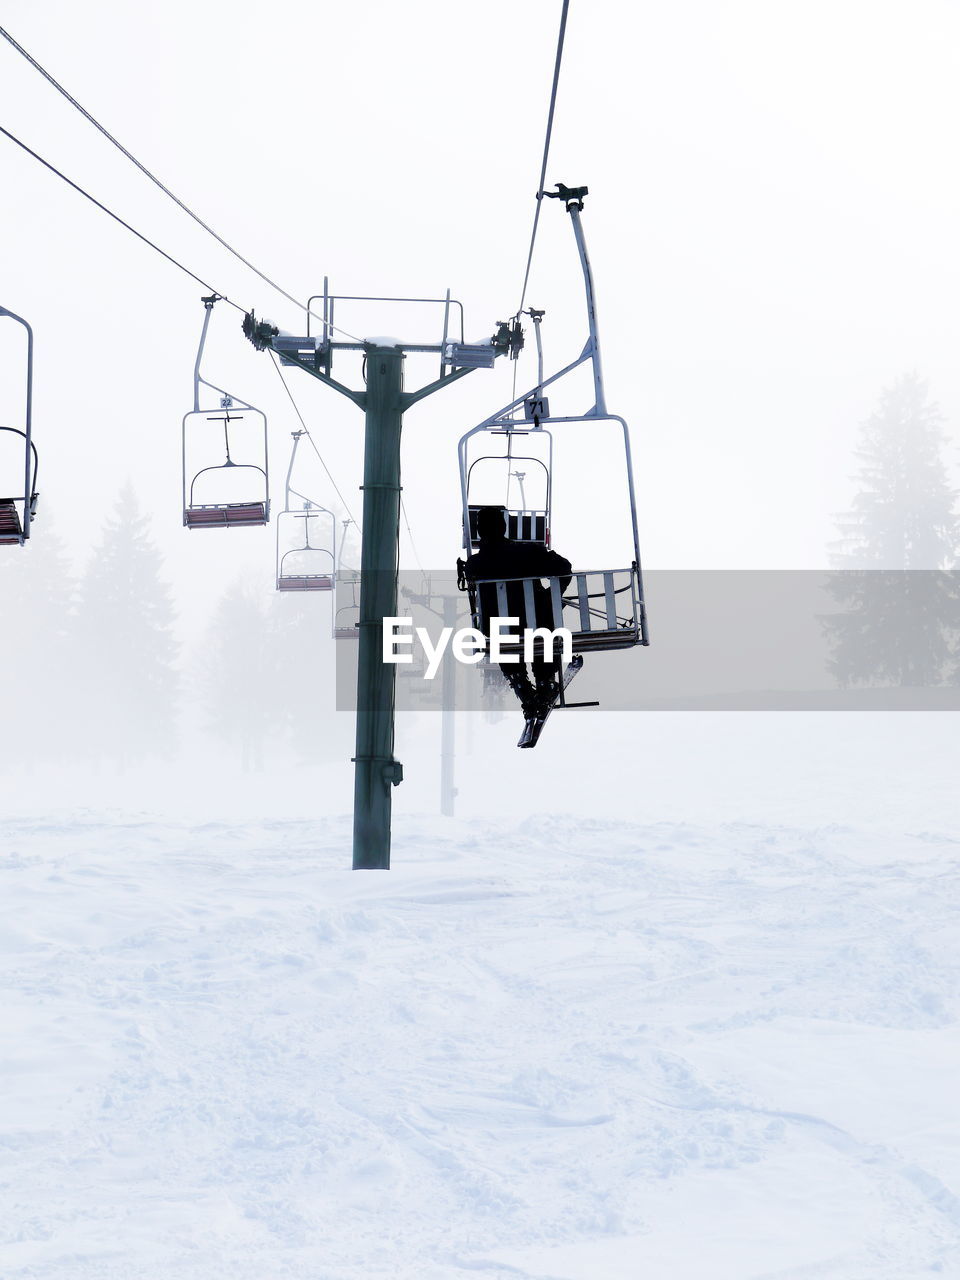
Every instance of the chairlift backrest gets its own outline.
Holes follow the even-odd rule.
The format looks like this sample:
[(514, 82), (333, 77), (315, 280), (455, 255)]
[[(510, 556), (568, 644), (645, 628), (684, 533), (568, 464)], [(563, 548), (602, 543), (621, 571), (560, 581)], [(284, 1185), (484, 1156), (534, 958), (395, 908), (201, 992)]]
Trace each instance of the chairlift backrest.
[[(530, 543), (549, 546), (548, 516), (545, 509), (535, 510), (508, 510), (504, 508), (505, 529), (508, 541)], [(469, 515), (470, 541), (472, 551), (479, 547), (479, 537), (477, 525), (479, 513), (484, 508), (479, 505), (472, 505), (468, 507)]]

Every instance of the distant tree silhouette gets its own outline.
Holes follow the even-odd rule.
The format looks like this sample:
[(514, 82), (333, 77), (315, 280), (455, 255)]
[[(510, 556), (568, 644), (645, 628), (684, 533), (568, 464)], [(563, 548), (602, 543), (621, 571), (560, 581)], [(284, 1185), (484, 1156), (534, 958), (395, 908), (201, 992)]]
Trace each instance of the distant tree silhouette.
[(80, 740), (85, 750), (107, 756), (122, 766), (155, 756), (167, 756), (173, 751), (177, 736), (179, 676), (176, 666), (178, 646), (173, 634), (175, 615), (168, 587), (162, 580), (162, 556), (150, 538), (147, 519), (142, 515), (132, 486), (128, 484), (121, 492), (112, 517), (108, 519), (81, 582), (78, 601), (76, 655), (81, 669)]
[(331, 633), (333, 601), (329, 592), (275, 593), (270, 605), (276, 665), (275, 681), (276, 711), (288, 744), (302, 761), (316, 761), (329, 756), (329, 718), (335, 710), (335, 651)]
[(216, 606), (202, 643), (197, 665), (198, 694), (207, 730), (238, 749), (243, 771), (263, 768), (265, 746), (278, 732), (276, 702), (277, 665), (273, 631), (262, 596), (238, 581), (223, 594)]
[(31, 538), (23, 547), (5, 546), (0, 549), (0, 693), (7, 743), (4, 764), (41, 762), (68, 754), (72, 741), (70, 722), (75, 699), (73, 639), (76, 580), (63, 543), (52, 526), (49, 508), (43, 506)]
[(837, 520), (841, 537), (833, 547), (832, 564), (843, 572), (831, 576), (827, 590), (846, 610), (823, 620), (832, 648), (831, 668), (841, 686), (878, 683), (917, 687), (939, 683), (945, 678), (958, 609), (955, 576), (945, 571), (955, 564), (960, 536), (960, 523), (954, 511), (955, 494), (948, 484), (943, 456), (945, 441), (939, 408), (929, 400), (926, 384), (911, 372), (884, 391), (877, 409), (863, 424), (856, 456), (861, 464), (855, 478), (860, 486), (850, 510)]

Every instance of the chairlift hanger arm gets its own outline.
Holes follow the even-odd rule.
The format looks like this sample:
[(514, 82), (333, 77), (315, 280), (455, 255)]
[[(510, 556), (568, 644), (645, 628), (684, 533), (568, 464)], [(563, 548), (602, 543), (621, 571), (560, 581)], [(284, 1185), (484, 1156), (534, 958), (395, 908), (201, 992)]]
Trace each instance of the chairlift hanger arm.
[[(328, 515), (333, 516), (333, 512), (292, 487), (288, 485), (289, 493), (298, 498), (309, 505), (309, 514), (314, 515)], [(286, 513), (302, 516), (306, 512), (297, 512), (288, 508)]]
[(286, 491), (285, 509), (289, 509), (289, 502), (291, 490), (291, 477), (301, 436), (304, 434), (303, 431), (297, 431), (292, 433), (294, 442), (288, 466), (285, 485)]
[(255, 407), (234, 394), (202, 377), (197, 377), (195, 381), (195, 402), (196, 406), (193, 412), (217, 412), (213, 410), (201, 410), (198, 403), (199, 389), (202, 386), (231, 401), (230, 405), (224, 407), (227, 412), (229, 408), (259, 412)]
[[(580, 417), (607, 417), (597, 322), (597, 313), (593, 277), (580, 216), (588, 190), (586, 186), (571, 188), (557, 182), (558, 191), (554, 192), (543, 191), (544, 197), (564, 199), (566, 210), (570, 215), (582, 268), (587, 306), (588, 326), (588, 338), (579, 357), (548, 378), (543, 379), (542, 364), (538, 370), (539, 383), (488, 418), (480, 426), (485, 428), (501, 420), (523, 405), (525, 400), (542, 393), (543, 389), (557, 381), (588, 360), (592, 361), (595, 401), (592, 411)], [(539, 314), (533, 317), (539, 352), (540, 348)]]
[(212, 310), (216, 302), (223, 300), (220, 295), (212, 294), (201, 299), (205, 309), (205, 314), (194, 367), (194, 401), (193, 412), (200, 413), (200, 387), (205, 387), (232, 402), (231, 406), (259, 413), (256, 407), (218, 385), (211, 382), (202, 376), (201, 367)]
[[(512, 419), (508, 419), (507, 415), (524, 404), (524, 401), (537, 394), (572, 371), (591, 358), (593, 354), (592, 343), (589, 339), (580, 356), (560, 370), (527, 390), (520, 396), (491, 415), (475, 428), (474, 431), (483, 430), (495, 425), (509, 428), (512, 424)], [(587, 417), (601, 417), (607, 415), (594, 413), (583, 415), (577, 415), (575, 420)], [(526, 431), (532, 429), (531, 424), (525, 421), (520, 428)], [(548, 417), (540, 417), (541, 424), (549, 421)]]

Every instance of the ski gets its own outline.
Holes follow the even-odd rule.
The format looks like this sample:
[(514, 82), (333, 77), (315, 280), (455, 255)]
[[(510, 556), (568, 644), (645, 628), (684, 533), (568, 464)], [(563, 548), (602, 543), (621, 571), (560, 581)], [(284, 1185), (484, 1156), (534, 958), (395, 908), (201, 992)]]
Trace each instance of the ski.
[(569, 684), (582, 668), (583, 664), (583, 655), (575, 655), (564, 671), (561, 688), (551, 703), (536, 714), (526, 719), (524, 729), (517, 744), (520, 749), (535, 747), (548, 717), (558, 702), (561, 692), (565, 691)]

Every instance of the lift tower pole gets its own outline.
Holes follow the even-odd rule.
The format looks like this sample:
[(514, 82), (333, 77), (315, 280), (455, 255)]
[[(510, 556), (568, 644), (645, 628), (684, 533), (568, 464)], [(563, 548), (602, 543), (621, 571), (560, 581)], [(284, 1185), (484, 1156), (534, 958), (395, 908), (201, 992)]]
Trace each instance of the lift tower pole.
[[(518, 351), (523, 342), (518, 326), (500, 322), (493, 337), (485, 344), (443, 343), (430, 345), (393, 343), (386, 340), (333, 342), (325, 297), (323, 339), (282, 334), (274, 325), (246, 313), (242, 329), (256, 348), (276, 351), (285, 365), (295, 365), (344, 395), (365, 412), (365, 431), (356, 740), (353, 869), (390, 869), (392, 790), (403, 778), (402, 764), (394, 758), (395, 666), (382, 660), (383, 618), (397, 615), (397, 578), (399, 555), (400, 445), (403, 413), (414, 404), (478, 368), (493, 366), (495, 357)], [(412, 392), (403, 391), (403, 361), (407, 352), (440, 354), (440, 378)], [(366, 359), (366, 388), (355, 391), (330, 376), (333, 350), (363, 352)]]
[(370, 347), (366, 359), (365, 437), (357, 703), (353, 853), (353, 869), (389, 869), (393, 786), (402, 782), (402, 766), (394, 758), (395, 665), (382, 660), (383, 617), (397, 616), (400, 501), (400, 449), (402, 418), (402, 369), (404, 357), (400, 348)]

